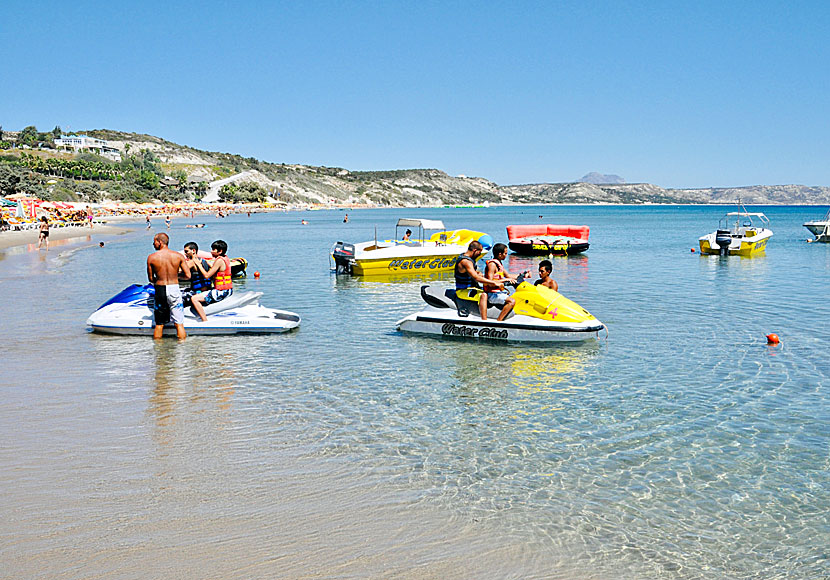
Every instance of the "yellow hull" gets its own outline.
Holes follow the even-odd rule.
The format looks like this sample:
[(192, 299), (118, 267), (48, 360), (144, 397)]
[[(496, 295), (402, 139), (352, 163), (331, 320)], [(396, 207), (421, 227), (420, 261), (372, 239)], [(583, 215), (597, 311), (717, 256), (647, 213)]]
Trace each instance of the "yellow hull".
[(376, 244), (369, 242), (356, 245), (354, 261), (352, 265), (352, 274), (360, 276), (386, 276), (401, 274), (428, 274), (452, 271), (460, 254), (467, 250), (468, 244), (474, 240), (487, 241), (486, 247), (493, 245), (489, 235), (465, 229), (436, 232), (427, 240), (412, 240), (409, 244), (388, 240)]
[[(753, 242), (742, 241), (740, 247), (736, 249), (730, 248), (727, 255), (737, 255), (747, 257), (759, 254), (764, 253), (766, 248), (769, 237)], [(712, 248), (708, 239), (700, 239), (700, 250), (701, 254), (716, 255), (720, 255), (720, 250), (718, 247)]]
[(363, 276), (386, 276), (399, 273), (426, 273), (451, 272), (458, 258), (456, 254), (450, 255), (434, 254), (417, 257), (388, 259), (371, 259), (357, 260), (353, 267), (353, 274)]

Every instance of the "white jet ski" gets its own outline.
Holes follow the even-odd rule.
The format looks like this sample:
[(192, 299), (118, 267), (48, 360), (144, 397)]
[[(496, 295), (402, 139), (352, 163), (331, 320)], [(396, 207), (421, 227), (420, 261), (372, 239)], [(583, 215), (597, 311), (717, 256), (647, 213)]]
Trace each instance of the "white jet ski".
[(412, 314), (397, 322), (397, 329), (404, 332), (509, 342), (579, 342), (598, 338), (599, 331), (605, 328), (604, 324), (576, 303), (548, 288), (521, 281), (512, 296), (516, 301), (513, 311), (502, 321), (497, 321), (500, 309), (492, 307), (488, 310), (488, 321), (481, 320), (478, 308), (478, 300), (481, 290), (474, 288), (462, 290), (457, 293), (455, 289), (439, 290), (427, 285), (421, 286), (421, 295), (428, 306), (422, 311)]
[[(226, 334), (281, 333), (299, 327), (301, 317), (295, 313), (263, 307), (259, 303), (262, 292), (235, 292), (225, 300), (205, 306), (207, 321), (203, 322), (192, 308), (186, 307), (184, 311), (184, 326), (187, 334), (218, 335)], [(152, 285), (143, 286), (135, 284), (125, 289), (98, 308), (87, 320), (87, 325), (93, 332), (132, 335), (152, 335), (154, 327), (153, 308), (154, 289)], [(169, 322), (164, 329), (164, 335), (176, 335), (175, 326)]]

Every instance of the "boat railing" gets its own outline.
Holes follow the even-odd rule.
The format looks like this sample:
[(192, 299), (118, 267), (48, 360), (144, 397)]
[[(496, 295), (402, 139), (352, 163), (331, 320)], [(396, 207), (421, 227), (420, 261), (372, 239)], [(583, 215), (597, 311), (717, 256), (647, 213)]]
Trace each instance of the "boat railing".
[(758, 230), (767, 228), (769, 224), (769, 219), (762, 213), (734, 212), (726, 214), (719, 222), (719, 229), (729, 231), (733, 235), (746, 236), (747, 231), (751, 231), (750, 236), (756, 235)]

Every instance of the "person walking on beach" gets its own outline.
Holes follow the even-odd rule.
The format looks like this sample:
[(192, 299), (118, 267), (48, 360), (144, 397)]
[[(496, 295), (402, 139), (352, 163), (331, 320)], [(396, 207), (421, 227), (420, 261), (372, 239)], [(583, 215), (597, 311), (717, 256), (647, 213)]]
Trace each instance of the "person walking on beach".
[(46, 251), (48, 251), (49, 225), (48, 220), (46, 216), (42, 216), (41, 219), (40, 229), (39, 233), (38, 250), (40, 249), (42, 244), (45, 244)]
[(93, 229), (93, 214), (92, 209), (88, 207), (87, 210), (87, 218), (90, 229)]
[(214, 260), (209, 270), (205, 271), (202, 265), (198, 260), (192, 262), (204, 277), (213, 281), (213, 287), (210, 291), (197, 294), (192, 297), (192, 306), (203, 322), (207, 320), (204, 306), (223, 300), (233, 294), (232, 274), (230, 262), (226, 255), (227, 251), (227, 243), (222, 240), (217, 240), (211, 244), (211, 253)]
[(164, 232), (154, 235), (153, 244), (156, 251), (148, 256), (147, 263), (147, 272), (149, 281), (154, 285), (155, 292), (154, 301), (154, 340), (162, 337), (164, 325), (172, 319), (176, 329), (177, 337), (181, 340), (186, 339), (186, 332), (184, 328), (182, 295), (178, 283), (180, 271), (185, 279), (190, 279), (190, 271), (186, 265), (184, 256), (168, 248), (169, 238)]
[(533, 284), (544, 286), (558, 292), (558, 284), (550, 275), (552, 272), (552, 263), (548, 260), (542, 260), (539, 265), (539, 273), (540, 279)]

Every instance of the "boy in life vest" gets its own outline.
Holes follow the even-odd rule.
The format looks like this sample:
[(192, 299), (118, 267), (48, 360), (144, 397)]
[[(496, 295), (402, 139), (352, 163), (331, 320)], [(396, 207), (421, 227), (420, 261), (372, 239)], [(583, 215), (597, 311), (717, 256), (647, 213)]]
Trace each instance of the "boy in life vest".
[(217, 240), (211, 244), (211, 251), (213, 262), (209, 270), (205, 271), (199, 260), (193, 260), (194, 264), (203, 276), (213, 282), (213, 288), (206, 292), (201, 292), (192, 296), (192, 306), (203, 322), (207, 320), (203, 304), (206, 306), (224, 299), (231, 295), (233, 291), (230, 260), (226, 257), (227, 243), (221, 240)]
[[(190, 271), (190, 288), (182, 290), (183, 303), (185, 307), (192, 305), (192, 297), (197, 294), (203, 292), (208, 292), (212, 287), (212, 281), (202, 275), (202, 271), (209, 271), (210, 265), (202, 258), (198, 257), (198, 245), (194, 242), (188, 242), (184, 247), (183, 251), (187, 259), (186, 266)], [(202, 267), (201, 271), (196, 265), (197, 260)]]
[(496, 305), (502, 309), (496, 321), (502, 321), (512, 310), (516, 301), (509, 295), (504, 287), (504, 282), (516, 283), (518, 278), (507, 271), (502, 262), (507, 256), (508, 251), (506, 244), (498, 243), (493, 248), (493, 258), (486, 262), (485, 277), (489, 279), (498, 281), (502, 284), (496, 285), (488, 283), (483, 284), (483, 292), (479, 300), (479, 308), (482, 320), (487, 320), (487, 307)]

